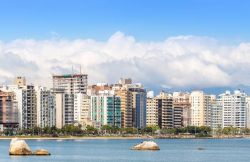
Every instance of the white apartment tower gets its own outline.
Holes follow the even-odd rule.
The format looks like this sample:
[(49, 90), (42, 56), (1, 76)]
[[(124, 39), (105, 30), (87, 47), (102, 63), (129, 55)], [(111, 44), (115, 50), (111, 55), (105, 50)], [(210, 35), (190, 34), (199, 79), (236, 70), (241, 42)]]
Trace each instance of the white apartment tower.
[(247, 108), (246, 112), (247, 110), (246, 114), (247, 112), (246, 118), (247, 116), (246, 122), (247, 120), (247, 126), (246, 124), (247, 128), (250, 128), (250, 96), (247, 96), (246, 99), (246, 110)]
[(248, 125), (246, 125), (247, 121), (247, 110), (246, 97), (247, 97), (245, 93), (239, 91), (239, 90), (235, 90), (233, 95), (232, 93), (231, 95), (230, 91), (227, 91), (219, 96), (221, 99), (223, 112), (222, 110), (222, 127), (232, 127), (230, 126), (237, 128), (244, 128)]
[(37, 86), (36, 88), (37, 104), (37, 126), (43, 128), (47, 126), (48, 127), (56, 126), (55, 125), (55, 117), (56, 109), (55, 100), (55, 96), (52, 92), (52, 91), (45, 88), (46, 87), (41, 87)]

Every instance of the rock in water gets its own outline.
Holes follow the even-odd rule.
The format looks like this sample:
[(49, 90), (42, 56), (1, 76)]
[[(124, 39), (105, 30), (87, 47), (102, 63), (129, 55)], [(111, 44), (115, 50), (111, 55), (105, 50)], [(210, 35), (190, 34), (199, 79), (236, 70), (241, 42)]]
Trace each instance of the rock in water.
[(21, 140), (17, 138), (13, 138), (15, 139), (12, 139), (10, 144), (9, 153), (11, 155), (32, 155), (32, 152), (27, 144), (24, 140)]
[(145, 141), (141, 143), (132, 147), (132, 150), (160, 150), (159, 146), (154, 142), (152, 141)]
[(42, 156), (43, 154), (43, 156), (50, 155), (51, 155), (47, 150), (43, 149), (38, 149), (40, 150), (36, 150), (33, 154), (33, 155), (37, 155)]

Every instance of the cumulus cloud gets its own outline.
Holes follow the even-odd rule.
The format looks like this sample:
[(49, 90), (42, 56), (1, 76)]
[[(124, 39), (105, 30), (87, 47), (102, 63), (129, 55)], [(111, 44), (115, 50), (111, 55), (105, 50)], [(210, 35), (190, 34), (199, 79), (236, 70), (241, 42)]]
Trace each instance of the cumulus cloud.
[(225, 45), (215, 39), (207, 37), (191, 36), (183, 36), (171, 37), (159, 42), (146, 42), (138, 41), (132, 36), (128, 36), (121, 32), (116, 32), (106, 41), (98, 41), (90, 39), (83, 39), (69, 40), (61, 38), (55, 38), (47, 40), (35, 40), (31, 39), (27, 40), (20, 39), (9, 42), (0, 41), (0, 83), (6, 83), (11, 81), (13, 77), (19, 75), (26, 76), (31, 83), (47, 86), (51, 86), (51, 75), (56, 74), (71, 73), (74, 66), (74, 72), (78, 72), (81, 64), (83, 72), (89, 74), (90, 83), (103, 82), (115, 83), (121, 77), (131, 77), (136, 82), (141, 82), (149, 88), (160, 87), (182, 88), (185, 87), (202, 88), (243, 84), (250, 85), (250, 43), (243, 42), (237, 45)]

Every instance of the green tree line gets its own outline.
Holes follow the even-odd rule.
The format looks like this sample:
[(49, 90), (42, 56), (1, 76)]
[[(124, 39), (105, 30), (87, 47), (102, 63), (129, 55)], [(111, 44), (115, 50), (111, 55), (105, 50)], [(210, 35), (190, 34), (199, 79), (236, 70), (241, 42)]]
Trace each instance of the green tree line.
[(80, 125), (79, 126), (71, 125), (66, 125), (60, 129), (56, 128), (55, 126), (51, 127), (46, 127), (42, 128), (38, 127), (30, 128), (31, 129), (16, 130), (14, 133), (13, 130), (7, 130), (3, 132), (2, 133), (2, 134), (7, 135), (26, 135), (49, 136), (55, 137), (62, 136), (73, 136), (96, 135), (150, 135), (180, 135), (185, 134), (194, 135), (198, 137), (208, 137), (214, 135), (235, 135), (250, 134), (250, 129), (246, 128), (240, 128), (242, 129), (232, 127), (220, 128), (213, 130), (209, 127), (205, 126), (195, 127), (197, 126), (192, 126), (173, 128), (165, 128), (161, 129), (156, 125), (148, 126), (142, 129), (132, 128), (134, 127), (126, 128), (121, 128), (107, 125), (103, 125), (102, 127), (98, 129), (94, 127), (89, 125), (84, 128)]

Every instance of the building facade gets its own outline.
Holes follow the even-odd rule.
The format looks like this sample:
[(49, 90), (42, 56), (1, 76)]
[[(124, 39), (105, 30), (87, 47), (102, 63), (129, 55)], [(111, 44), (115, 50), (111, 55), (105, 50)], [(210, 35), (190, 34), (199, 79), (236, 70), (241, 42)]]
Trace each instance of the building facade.
[[(77, 94), (81, 93), (82, 94), (87, 94), (88, 78), (89, 77), (85, 74), (71, 74), (67, 75), (53, 75), (53, 89), (58, 90), (59, 90), (58, 94), (59, 93), (63, 92), (60, 90), (63, 90), (64, 96), (64, 100), (63, 98), (64, 103), (62, 104), (60, 104), (64, 106), (64, 116), (63, 114), (64, 119), (63, 123), (66, 124), (72, 124), (79, 123), (79, 121), (75, 121), (76, 113), (74, 113), (75, 107), (75, 103), (77, 103), (76, 99), (78, 99)], [(57, 91), (54, 91), (54, 93), (57, 93)]]
[(16, 95), (12, 92), (6, 92), (0, 91), (0, 131), (6, 131), (4, 130), (14, 129), (18, 128), (18, 107), (17, 102), (15, 96)]
[(107, 95), (103, 94), (101, 95), (97, 95), (91, 96), (91, 119), (94, 124), (95, 127), (99, 128), (104, 125), (115, 126), (121, 128), (121, 98), (114, 95)]
[(153, 98), (147, 98), (147, 106), (146, 115), (147, 113), (146, 120), (146, 124), (147, 126), (151, 126), (158, 125), (158, 105), (157, 98), (156, 100), (153, 96)]
[(55, 96), (52, 91), (47, 89), (44, 87), (36, 87), (37, 106), (37, 126), (42, 128), (47, 127), (51, 127), (56, 125), (56, 121), (55, 117), (56, 111), (56, 103)]
[(223, 128), (227, 127), (244, 128), (248, 125), (246, 125), (247, 121), (247, 113), (246, 94), (237, 90), (232, 94), (231, 95), (230, 91), (227, 91), (219, 96), (221, 100), (222, 108), (222, 126)]
[(173, 120), (173, 99), (172, 95), (164, 92), (161, 92), (156, 98), (158, 105), (158, 126), (163, 129), (164, 128), (173, 128), (174, 125)]

